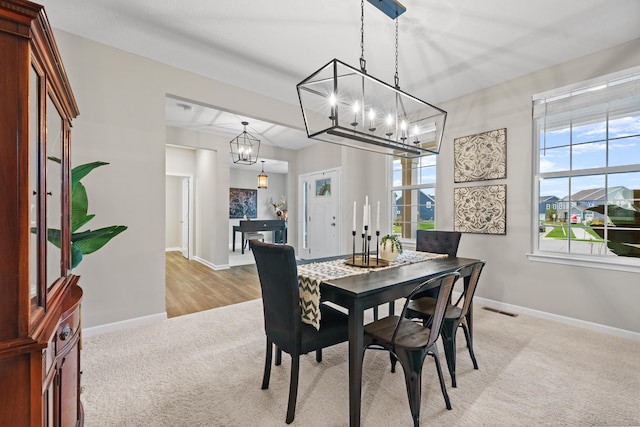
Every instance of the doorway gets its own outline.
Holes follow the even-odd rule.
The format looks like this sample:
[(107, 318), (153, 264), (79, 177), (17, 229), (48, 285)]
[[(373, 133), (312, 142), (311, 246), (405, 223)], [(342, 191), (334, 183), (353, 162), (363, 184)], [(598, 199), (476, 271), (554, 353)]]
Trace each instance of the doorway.
[(333, 169), (299, 176), (299, 194), (301, 218), (299, 225), (299, 256), (303, 259), (312, 259), (333, 256), (340, 254), (340, 206), (340, 183), (341, 169)]
[[(180, 174), (167, 174), (167, 181), (165, 202), (167, 211), (166, 216), (167, 249), (178, 250), (185, 259), (191, 259), (193, 255), (193, 236), (194, 232), (193, 221), (193, 176)], [(175, 182), (170, 186), (169, 182)]]

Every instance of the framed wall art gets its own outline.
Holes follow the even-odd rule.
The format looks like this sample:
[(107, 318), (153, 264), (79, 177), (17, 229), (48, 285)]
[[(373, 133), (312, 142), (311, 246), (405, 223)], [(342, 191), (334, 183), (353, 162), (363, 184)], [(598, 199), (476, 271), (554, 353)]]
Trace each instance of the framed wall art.
[(506, 145), (507, 137), (506, 128), (504, 128), (454, 139), (454, 183), (466, 182), (499, 179), (506, 178)]
[(248, 218), (257, 218), (257, 189), (251, 189), (229, 188), (229, 218), (244, 218), (245, 216)]
[(493, 234), (506, 235), (506, 185), (488, 185), (486, 186), (462, 187), (454, 188), (454, 230), (461, 232), (487, 234)]

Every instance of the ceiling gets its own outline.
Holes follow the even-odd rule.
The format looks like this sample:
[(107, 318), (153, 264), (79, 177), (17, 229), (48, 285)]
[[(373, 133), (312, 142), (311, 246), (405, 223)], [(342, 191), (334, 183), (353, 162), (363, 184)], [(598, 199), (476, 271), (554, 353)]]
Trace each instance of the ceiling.
[[(53, 27), (105, 44), (297, 105), (296, 85), (331, 59), (337, 58), (357, 68), (360, 55), (360, 0), (180, 0), (39, 0), (45, 7)], [(407, 11), (399, 19), (399, 77), (402, 90), (435, 105), (450, 99), (640, 37), (640, 0), (540, 0), (534, 1), (512, 0), (401, 0)], [(212, 109), (193, 100), (166, 99), (167, 124), (214, 133), (232, 138), (241, 132), (243, 119), (250, 123), (247, 130), (257, 135), (266, 144), (295, 149), (310, 145), (305, 133), (255, 119)], [(395, 23), (366, 1), (364, 7), (364, 53), (369, 74), (389, 83), (393, 82), (395, 54)], [(300, 130), (305, 127), (300, 114)], [(180, 107), (179, 102), (192, 108)]]

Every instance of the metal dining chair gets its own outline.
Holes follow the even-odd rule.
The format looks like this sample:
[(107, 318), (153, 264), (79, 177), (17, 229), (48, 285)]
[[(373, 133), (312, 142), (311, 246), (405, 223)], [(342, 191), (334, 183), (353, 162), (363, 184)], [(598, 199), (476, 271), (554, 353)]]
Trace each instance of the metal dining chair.
[[(458, 272), (441, 275), (424, 282), (417, 287), (408, 295), (400, 316), (391, 315), (368, 324), (364, 328), (364, 348), (383, 348), (390, 352), (392, 363), (392, 371), (394, 371), (395, 361), (399, 361), (403, 368), (410, 409), (415, 427), (419, 426), (420, 406), (421, 402), (422, 368), (427, 355), (434, 357), (441, 389), (447, 409), (451, 409), (450, 399), (447, 393), (439, 358), (436, 342), (439, 336), (447, 304), (455, 281), (459, 276)], [(436, 287), (439, 291), (434, 313), (426, 327), (406, 317), (407, 305), (415, 294)]]
[[(475, 293), (481, 272), (485, 265), (485, 261), (479, 261), (464, 268), (471, 269), (469, 282), (467, 286), (454, 304), (448, 303), (446, 310), (442, 330), (442, 335), (447, 363), (452, 382), (452, 387), (457, 387), (456, 376), (456, 332), (460, 326), (463, 330), (466, 338), (467, 346), (473, 365), (474, 369), (478, 369), (478, 365), (476, 359), (473, 348), (473, 335), (468, 320), (473, 297)], [(436, 313), (437, 305), (439, 299), (428, 297), (421, 297), (409, 301), (407, 307), (406, 316), (410, 318), (419, 318), (426, 324), (431, 322)]]

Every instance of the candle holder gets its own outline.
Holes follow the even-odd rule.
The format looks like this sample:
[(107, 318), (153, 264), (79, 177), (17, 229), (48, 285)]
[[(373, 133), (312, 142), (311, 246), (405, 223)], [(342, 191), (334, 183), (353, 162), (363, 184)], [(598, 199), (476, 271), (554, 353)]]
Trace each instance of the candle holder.
[(379, 265), (379, 260), (380, 262), (379, 255), (379, 240), (380, 232), (378, 229), (376, 232), (376, 265)]
[(352, 259), (355, 260), (355, 248), (356, 232), (354, 229), (352, 232)]

